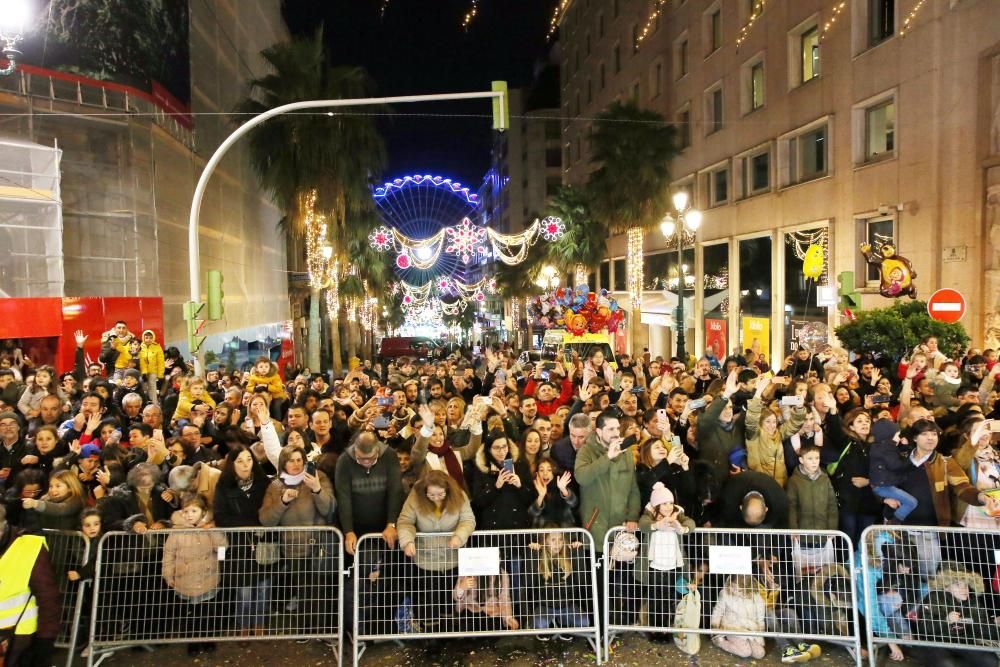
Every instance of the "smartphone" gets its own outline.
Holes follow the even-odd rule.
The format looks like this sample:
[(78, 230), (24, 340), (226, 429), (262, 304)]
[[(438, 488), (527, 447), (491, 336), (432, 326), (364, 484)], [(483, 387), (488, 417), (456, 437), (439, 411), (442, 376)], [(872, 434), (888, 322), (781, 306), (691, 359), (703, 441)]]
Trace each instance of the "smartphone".
[(384, 430), (389, 428), (390, 422), (388, 418), (384, 415), (378, 415), (373, 421), (373, 427), (378, 430)]
[(873, 404), (888, 404), (891, 400), (891, 396), (888, 396), (876, 394), (872, 396), (871, 400)]
[(689, 400), (686, 405), (691, 411), (695, 410), (700, 409), (705, 407), (706, 403), (705, 398), (699, 398), (697, 399)]
[(637, 444), (638, 440), (637, 436), (631, 435), (622, 440), (620, 447), (621, 450), (625, 450), (634, 445)]
[(803, 398), (799, 396), (791, 395), (793, 396), (783, 396), (780, 402), (781, 405), (786, 406), (802, 407), (804, 404)]
[(305, 472), (311, 476), (316, 476), (316, 463), (313, 461), (307, 461), (305, 468)]
[(387, 397), (379, 396), (376, 400), (378, 406), (383, 407), (390, 407), (394, 405), (394, 399), (391, 397)]
[(510, 459), (505, 459), (503, 462), (503, 469), (505, 472), (512, 473), (514, 472), (514, 462)]
[(551, 370), (555, 368), (557, 363), (553, 362), (546, 362), (544, 363), (543, 364), (543, 369), (547, 370)]
[(679, 436), (674, 434), (671, 439), (671, 450), (679, 450), (683, 453), (683, 445)]
[(498, 369), (495, 374), (495, 383), (498, 385), (504, 385), (507, 380), (507, 372), (503, 369)]
[(634, 388), (630, 389), (630, 393), (635, 394), (643, 394), (646, 390), (642, 387), (632, 387)]
[(548, 381), (550, 379), (550, 375), (549, 371), (545, 370), (544, 370), (540, 373), (540, 377), (544, 380)]
[(154, 439), (159, 439), (157, 440), (163, 441), (163, 433), (162, 429), (154, 429), (153, 434)]
[(662, 421), (666, 422), (668, 420), (666, 412), (666, 410), (661, 408), (657, 410), (657, 418)]

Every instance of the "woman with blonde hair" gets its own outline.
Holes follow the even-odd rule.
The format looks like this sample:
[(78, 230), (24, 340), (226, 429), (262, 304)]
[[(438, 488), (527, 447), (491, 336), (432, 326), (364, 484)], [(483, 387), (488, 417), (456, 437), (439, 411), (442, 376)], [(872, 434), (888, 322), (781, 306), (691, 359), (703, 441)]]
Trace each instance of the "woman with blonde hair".
[[(465, 545), (476, 526), (475, 518), (468, 498), (456, 480), (447, 473), (440, 470), (431, 470), (415, 484), (405, 502), (397, 520), (397, 530), (400, 549), (418, 567), (421, 590), (413, 607), (421, 612), (421, 622), (425, 629), (438, 623), (440, 614), (449, 604), (449, 599), (457, 573), (458, 549)], [(434, 533), (438, 535), (418, 538), (417, 533)]]

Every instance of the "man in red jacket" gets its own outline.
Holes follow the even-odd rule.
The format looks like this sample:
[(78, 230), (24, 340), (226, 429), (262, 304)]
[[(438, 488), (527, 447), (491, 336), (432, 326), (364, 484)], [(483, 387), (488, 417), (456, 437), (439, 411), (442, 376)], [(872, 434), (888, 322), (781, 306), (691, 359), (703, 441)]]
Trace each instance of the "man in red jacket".
[[(573, 385), (571, 380), (566, 374), (562, 364), (550, 362), (552, 367), (546, 368), (549, 364), (539, 363), (535, 365), (534, 374), (527, 382), (524, 389), (524, 396), (535, 396), (537, 403), (537, 414), (547, 417), (554, 413), (558, 408), (569, 403), (573, 396)], [(549, 380), (545, 380), (542, 374), (546, 369), (553, 377)], [(557, 377), (561, 377), (561, 387), (555, 383)]]

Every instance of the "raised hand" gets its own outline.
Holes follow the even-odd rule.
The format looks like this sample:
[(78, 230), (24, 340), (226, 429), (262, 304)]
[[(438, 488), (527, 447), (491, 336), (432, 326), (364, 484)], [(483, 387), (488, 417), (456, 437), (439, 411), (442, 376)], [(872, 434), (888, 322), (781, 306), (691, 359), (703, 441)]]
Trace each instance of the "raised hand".
[(564, 497), (569, 494), (568, 487), (572, 479), (572, 474), (568, 471), (564, 471), (556, 480), (557, 487)]
[(74, 332), (74, 337), (77, 348), (83, 348), (87, 337), (81, 329), (79, 329)]

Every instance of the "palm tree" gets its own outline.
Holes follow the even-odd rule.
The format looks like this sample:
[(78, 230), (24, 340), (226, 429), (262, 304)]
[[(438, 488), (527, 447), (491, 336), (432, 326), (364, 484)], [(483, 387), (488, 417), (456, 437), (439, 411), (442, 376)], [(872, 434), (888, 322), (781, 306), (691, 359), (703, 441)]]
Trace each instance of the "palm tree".
[(640, 348), (639, 329), (642, 295), (643, 236), (658, 225), (669, 208), (669, 163), (679, 153), (675, 128), (667, 123), (660, 113), (639, 108), (634, 101), (613, 103), (598, 116), (590, 135), (592, 150), (591, 162), (599, 167), (592, 173), (587, 186), (594, 214), (613, 234), (626, 233), (628, 242), (627, 264), (628, 286), (631, 299), (630, 324), (633, 351)]
[(560, 188), (550, 200), (548, 214), (561, 218), (566, 226), (566, 231), (562, 237), (549, 245), (548, 254), (552, 263), (564, 272), (574, 272), (574, 285), (586, 282), (586, 276), (605, 258), (608, 234), (606, 226), (594, 218), (590, 210), (590, 204), (585, 190), (579, 187), (565, 186)]
[[(284, 114), (271, 120), (250, 132), (250, 159), (262, 187), (286, 216), (281, 228), (294, 237), (305, 237), (308, 212), (303, 202), (308, 201), (307, 193), (315, 192), (315, 208), (327, 221), (327, 239), (341, 268), (347, 265), (346, 241), (353, 221), (370, 219), (373, 206), (368, 179), (381, 171), (385, 162), (385, 147), (370, 115), (352, 115), (349, 107), (333, 115), (313, 112)], [(370, 97), (374, 87), (369, 75), (359, 67), (332, 67), (327, 62), (321, 28), (312, 38), (299, 38), (269, 47), (260, 53), (272, 70), (269, 74), (249, 81), (249, 94), (237, 107), (237, 113), (255, 115), (288, 103), (305, 100)], [(317, 369), (319, 360), (319, 318), (320, 286), (314, 284), (311, 297), (308, 364)], [(339, 347), (339, 326), (331, 322), (334, 349)], [(340, 355), (334, 355), (334, 371), (340, 373)]]

